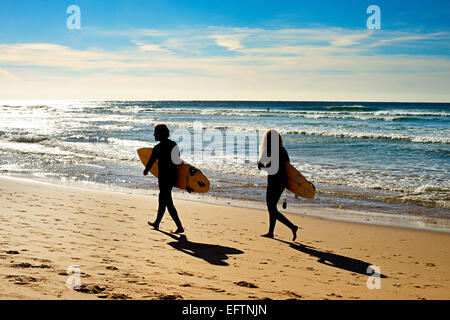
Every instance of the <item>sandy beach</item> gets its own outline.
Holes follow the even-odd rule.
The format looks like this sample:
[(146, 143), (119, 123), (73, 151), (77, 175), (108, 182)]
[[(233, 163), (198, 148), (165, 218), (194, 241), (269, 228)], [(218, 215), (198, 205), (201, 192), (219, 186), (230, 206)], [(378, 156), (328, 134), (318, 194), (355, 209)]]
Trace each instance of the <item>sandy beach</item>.
[[(161, 225), (161, 231), (157, 231), (146, 224), (154, 219), (157, 197), (125, 193), (93, 190), (47, 184), (1, 176), (0, 181), (1, 220), (0, 229), (0, 299), (243, 299), (450, 299), (450, 234), (446, 233), (333, 221), (302, 215), (287, 215), (291, 220), (301, 227), (297, 241), (292, 243), (290, 230), (278, 223), (275, 230), (276, 239), (263, 238), (259, 235), (267, 231), (268, 215), (266, 211), (181, 200), (174, 201), (186, 230), (186, 238), (171, 234), (176, 227), (167, 212)], [(75, 290), (66, 286), (72, 275), (68, 266), (79, 266), (81, 287)], [(367, 269), (371, 265), (378, 266), (382, 276), (371, 281), (377, 288), (369, 289)]]

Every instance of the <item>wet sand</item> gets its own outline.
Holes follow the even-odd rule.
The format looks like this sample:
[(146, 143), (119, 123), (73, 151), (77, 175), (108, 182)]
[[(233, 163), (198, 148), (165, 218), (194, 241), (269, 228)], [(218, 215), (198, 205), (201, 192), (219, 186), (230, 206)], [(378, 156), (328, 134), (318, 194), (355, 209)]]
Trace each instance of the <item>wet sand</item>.
[[(0, 249), (0, 299), (284, 299), (450, 299), (450, 234), (446, 233), (335, 221), (301, 215), (285, 214), (288, 218), (301, 227), (296, 242), (292, 242), (290, 230), (278, 223), (275, 230), (275, 239), (263, 238), (259, 236), (267, 231), (268, 215), (265, 210), (243, 208), (181, 200), (174, 201), (186, 230), (186, 237), (170, 234), (176, 227), (167, 212), (159, 232), (148, 226), (146, 221), (154, 219), (157, 205), (157, 197), (116, 192), (84, 189), (46, 184), (0, 176)], [(76, 277), (68, 266), (79, 266), (81, 287), (75, 290), (68, 287)], [(366, 271), (370, 265), (378, 266), (382, 277), (370, 278)], [(371, 285), (378, 288), (368, 289), (368, 280)]]

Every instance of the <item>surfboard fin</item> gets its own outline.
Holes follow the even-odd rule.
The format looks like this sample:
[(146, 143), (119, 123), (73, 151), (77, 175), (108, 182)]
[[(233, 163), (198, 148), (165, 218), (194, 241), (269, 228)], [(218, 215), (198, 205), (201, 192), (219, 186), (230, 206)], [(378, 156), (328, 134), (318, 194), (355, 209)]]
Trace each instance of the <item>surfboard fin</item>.
[(200, 181), (197, 181), (197, 184), (201, 187), (205, 187), (206, 185), (206, 184)]

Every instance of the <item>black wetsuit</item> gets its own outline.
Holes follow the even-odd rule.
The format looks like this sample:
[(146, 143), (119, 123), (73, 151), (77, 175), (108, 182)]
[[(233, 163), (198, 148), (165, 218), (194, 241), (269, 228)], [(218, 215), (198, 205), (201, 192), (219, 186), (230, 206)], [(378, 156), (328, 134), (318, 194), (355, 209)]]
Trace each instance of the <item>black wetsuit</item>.
[[(275, 228), (276, 220), (278, 220), (287, 226), (292, 229), (296, 226), (287, 219), (284, 215), (279, 212), (277, 208), (277, 204), (283, 192), (286, 187), (286, 182), (285, 163), (290, 161), (288, 154), (285, 148), (281, 147), (279, 150), (279, 167), (277, 173), (268, 175), (268, 182), (266, 194), (266, 202), (269, 214), (269, 232), (273, 233)], [(266, 167), (270, 165), (259, 162), (259, 166)]]
[(182, 229), (182, 225), (177, 213), (177, 211), (173, 203), (171, 191), (176, 181), (176, 171), (177, 167), (175, 163), (173, 163), (171, 156), (173, 148), (178, 145), (175, 142), (169, 139), (163, 139), (153, 149), (152, 154), (146, 166), (145, 170), (148, 172), (156, 161), (158, 160), (158, 183), (160, 192), (159, 195), (159, 205), (155, 225), (158, 226), (162, 219), (166, 208), (168, 209), (169, 213), (179, 229)]

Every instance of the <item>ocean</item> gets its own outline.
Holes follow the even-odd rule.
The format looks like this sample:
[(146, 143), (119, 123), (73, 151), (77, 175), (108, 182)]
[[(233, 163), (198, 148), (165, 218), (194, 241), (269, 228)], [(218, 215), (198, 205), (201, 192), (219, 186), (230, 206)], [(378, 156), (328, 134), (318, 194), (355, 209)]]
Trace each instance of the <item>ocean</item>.
[(313, 207), (349, 209), (364, 215), (396, 216), (404, 219), (421, 217), (428, 221), (439, 220), (450, 221), (450, 103), (332, 102), (212, 101), (18, 101), (0, 101), (0, 172), (4, 175), (23, 177), (63, 184), (79, 184), (87, 186), (156, 194), (157, 182), (155, 178), (142, 176), (143, 169), (136, 152), (137, 148), (154, 146), (153, 126), (158, 123), (166, 123), (171, 131), (171, 138), (179, 144), (182, 159), (199, 168), (211, 180), (211, 191), (206, 195), (191, 195), (176, 189), (175, 197), (229, 201), (242, 201), (249, 205), (264, 206), (265, 197), (266, 173), (258, 170), (256, 164), (261, 137), (267, 129), (274, 128), (280, 132), (292, 163), (304, 176), (315, 184), (318, 193), (314, 199), (295, 199), (291, 193), (287, 193), (288, 211), (301, 214)]

